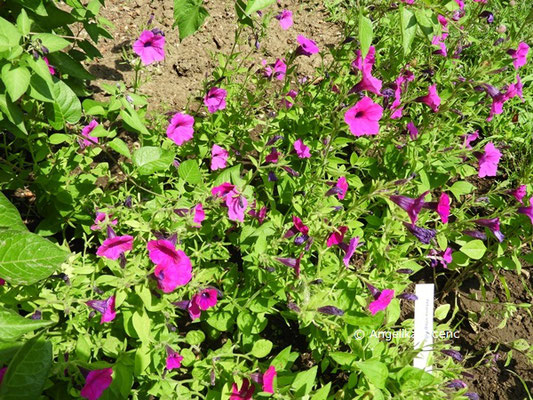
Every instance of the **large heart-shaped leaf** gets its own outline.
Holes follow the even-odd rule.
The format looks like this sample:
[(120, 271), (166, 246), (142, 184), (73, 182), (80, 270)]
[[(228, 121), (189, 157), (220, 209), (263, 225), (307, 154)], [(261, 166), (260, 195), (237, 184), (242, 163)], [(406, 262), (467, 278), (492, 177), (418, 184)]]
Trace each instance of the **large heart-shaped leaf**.
[(66, 260), (68, 253), (50, 241), (38, 235), (25, 231), (6, 230), (0, 232), (0, 276), (12, 285), (29, 285), (47, 277), (51, 274)]
[(174, 158), (174, 154), (170, 151), (166, 151), (158, 147), (146, 146), (135, 151), (132, 158), (139, 174), (144, 175), (149, 175), (155, 172), (166, 170), (172, 162)]
[(8, 310), (0, 309), (0, 341), (14, 341), (26, 333), (30, 332), (39, 328), (51, 325), (53, 321), (36, 320), (28, 319)]
[(12, 47), (18, 45), (21, 36), (15, 26), (3, 18), (0, 17), (0, 52), (6, 51)]
[(15, 206), (0, 192), (0, 227), (8, 227), (14, 230), (25, 230), (27, 229), (23, 222), (19, 213)]
[(46, 103), (45, 107), (46, 113), (50, 123), (56, 129), (62, 129), (66, 123), (75, 124), (81, 119), (81, 104), (78, 98), (71, 88), (62, 81), (54, 78), (54, 84), (50, 86), (50, 91), (54, 100), (53, 104)]
[(209, 14), (206, 9), (202, 6), (202, 0), (174, 0), (174, 19), (175, 21), (174, 26), (178, 25), (180, 41), (181, 40), (195, 33), (202, 25)]

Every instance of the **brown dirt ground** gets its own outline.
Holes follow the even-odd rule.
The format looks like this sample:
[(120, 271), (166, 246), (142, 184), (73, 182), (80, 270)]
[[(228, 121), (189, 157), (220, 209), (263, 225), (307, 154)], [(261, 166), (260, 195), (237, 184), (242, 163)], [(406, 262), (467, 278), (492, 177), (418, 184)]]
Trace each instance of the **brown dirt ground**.
[[(180, 42), (177, 28), (172, 29), (173, 19), (173, 1), (128, 0), (124, 1), (111, 0), (106, 2), (106, 7), (101, 10), (101, 15), (114, 23), (116, 28), (112, 31), (114, 39), (102, 39), (98, 46), (104, 58), (96, 60), (89, 66), (89, 71), (98, 79), (93, 82), (97, 87), (102, 82), (113, 84), (123, 80), (130, 85), (134, 78), (134, 73), (129, 65), (122, 62), (122, 49), (130, 50), (131, 46), (147, 23), (151, 15), (155, 15), (151, 27), (158, 27), (166, 33), (166, 58), (163, 62), (149, 66), (146, 72), (150, 80), (142, 86), (141, 92), (153, 97), (154, 108), (182, 109), (186, 104), (191, 94), (198, 95), (198, 90), (202, 88), (202, 81), (209, 76), (216, 65), (217, 53), (229, 54), (233, 45), (236, 20), (234, 1), (223, 1), (205, 0), (204, 4), (210, 14), (200, 31)], [(327, 21), (328, 15), (321, 1), (313, 1), (299, 2), (295, 0), (286, 0), (269, 8), (276, 13), (284, 9), (290, 9), (293, 13), (294, 25), (286, 31), (282, 30), (277, 19), (271, 18), (268, 36), (261, 42), (259, 50), (254, 52), (252, 58), (259, 69), (261, 60), (266, 58), (269, 64), (297, 47), (296, 36), (301, 34), (315, 41), (321, 49), (341, 41), (342, 32), (338, 26)], [(309, 74), (321, 63), (320, 57), (298, 57), (299, 69), (304, 73)], [(244, 37), (250, 42), (240, 46), (235, 50), (246, 53), (255, 45), (255, 39)]]

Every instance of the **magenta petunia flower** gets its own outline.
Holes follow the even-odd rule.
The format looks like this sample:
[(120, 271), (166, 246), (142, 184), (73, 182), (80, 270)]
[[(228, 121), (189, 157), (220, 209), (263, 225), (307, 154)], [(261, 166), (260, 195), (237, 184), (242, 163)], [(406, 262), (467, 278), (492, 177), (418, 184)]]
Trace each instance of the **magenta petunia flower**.
[(292, 12), (289, 10), (284, 10), (279, 14), (275, 17), (275, 18), (279, 20), (280, 25), (283, 30), (287, 30), (288, 29), (293, 25)]
[(523, 198), (525, 197), (527, 188), (526, 189), (526, 185), (520, 185), (518, 188), (509, 192), (516, 200), (522, 204), (523, 204)]
[(306, 56), (310, 56), (319, 52), (319, 48), (313, 40), (307, 38), (302, 35), (298, 35), (297, 40), (300, 45), (296, 50), (297, 54), (305, 55)]
[(533, 197), (530, 197), (529, 201), (530, 205), (531, 206), (526, 207), (522, 207), (518, 208), (518, 213), (524, 214), (524, 215), (528, 216), (532, 224), (533, 224)]
[(0, 278), (0, 286), (1, 286), (5, 285), (6, 281), (4, 279)]
[(371, 302), (368, 307), (372, 315), (374, 315), (378, 312), (386, 309), (395, 295), (394, 290), (388, 289), (384, 289), (379, 295), (376, 300)]
[(330, 235), (327, 240), (327, 247), (331, 247), (334, 245), (338, 245), (343, 242), (344, 236), (347, 231), (348, 227), (346, 226), (341, 226), (338, 228), (332, 233)]
[(123, 236), (118, 236), (110, 237), (104, 240), (104, 241), (97, 250), (96, 255), (107, 258), (113, 260), (117, 260), (123, 253), (132, 249), (133, 243), (134, 238), (128, 234)]
[(298, 92), (292, 89), (290, 91), (285, 94), (283, 99), (281, 100), (281, 104), (285, 106), (285, 108), (289, 109), (290, 108), (293, 106), (293, 103), (289, 100), (286, 98), (289, 97), (293, 100), (295, 99), (298, 93)]
[(443, 192), (440, 196), (436, 211), (439, 215), (441, 217), (441, 221), (446, 224), (448, 221), (450, 213), (450, 198), (447, 194)]
[(400, 0), (404, 3), (410, 5), (414, 4), (415, 0)]
[(165, 59), (165, 52), (164, 48), (165, 44), (165, 38), (163, 35), (155, 33), (149, 30), (144, 30), (141, 34), (139, 38), (133, 45), (133, 49), (136, 54), (140, 57), (143, 64), (145, 65), (149, 65), (157, 61), (161, 61)]
[(255, 386), (251, 385), (249, 379), (245, 378), (240, 389), (238, 387), (236, 383), (232, 383), (232, 392), (230, 396), (229, 400), (251, 400), (255, 390)]
[(265, 161), (265, 162), (270, 163), (277, 163), (281, 154), (281, 153), (278, 152), (276, 148), (272, 148), (269, 154), (266, 156)]
[(500, 151), (496, 148), (492, 142), (489, 142), (484, 148), (485, 152), (479, 157), (479, 171), (478, 176), (481, 177), (492, 176), (496, 176), (498, 164), (502, 155)]
[(448, 264), (452, 263), (453, 258), (452, 256), (453, 252), (452, 248), (448, 248), (444, 251), (438, 251), (434, 249), (431, 249), (428, 256), (431, 260), (431, 267), (435, 268), (439, 263), (441, 264), (443, 268), (448, 268)]
[(82, 129), (81, 134), (84, 138), (84, 139), (78, 139), (80, 146), (82, 149), (86, 147), (91, 146), (98, 143), (99, 141), (98, 137), (94, 137), (89, 134), (100, 124), (97, 121), (93, 119), (89, 124)]
[(106, 368), (102, 369), (90, 371), (86, 378), (85, 384), (81, 391), (81, 396), (89, 400), (97, 400), (101, 397), (103, 393), (111, 384), (113, 379), (112, 378), (113, 371), (112, 368)]
[(7, 370), (7, 367), (2, 367), (4, 368), (0, 368), (0, 385), (2, 381), (5, 374)]
[(217, 299), (218, 291), (212, 288), (208, 288), (202, 290), (198, 293), (193, 296), (190, 303), (188, 308), (189, 314), (192, 320), (199, 318), (201, 314), (201, 312), (213, 307), (217, 304)]
[(357, 50), (357, 55), (355, 60), (351, 63), (352, 68), (356, 69), (362, 72), (365, 70), (371, 71), (375, 62), (375, 46), (370, 46), (367, 54), (363, 60), (361, 50)]
[(446, 45), (444, 42), (447, 36), (446, 32), (441, 35), (437, 35), (432, 38), (431, 44), (436, 46), (440, 48), (433, 53), (445, 57), (447, 57), (447, 49)]
[(418, 130), (412, 121), (407, 124), (407, 130), (409, 133), (411, 140), (415, 140), (418, 136), (419, 133)]
[(337, 196), (339, 200), (343, 200), (344, 199), (347, 192), (349, 186), (348, 185), (346, 178), (344, 176), (339, 178), (335, 186), (336, 188), (340, 189), (340, 192), (337, 193)]
[(517, 50), (511, 50), (513, 49), (508, 50), (508, 54), (512, 56), (513, 60), (513, 64), (515, 69), (518, 69), (523, 66), (527, 63), (527, 57), (529, 50), (529, 46), (528, 44), (524, 42), (520, 42), (517, 48)]
[(227, 91), (224, 89), (216, 87), (212, 87), (208, 92), (204, 98), (204, 105), (207, 106), (209, 112), (214, 113), (219, 110), (222, 110), (226, 108), (226, 101)]
[(116, 220), (118, 219), (110, 220), (112, 216), (113, 215), (109, 215), (109, 217), (106, 213), (98, 212), (96, 214), (96, 219), (95, 217), (94, 224), (89, 228), (94, 231), (102, 229), (101, 228), (101, 223), (107, 220), (108, 220), (109, 224), (116, 226), (118, 221)]
[(408, 213), (410, 219), (413, 224), (417, 221), (419, 213), (426, 203), (425, 203), (424, 199), (429, 192), (428, 190), (416, 198), (412, 198), (404, 196), (396, 195), (390, 195), (391, 202), (392, 201)]
[(352, 257), (355, 252), (356, 248), (358, 247), (359, 241), (359, 237), (355, 237), (351, 239), (345, 250), (345, 255), (343, 258), (343, 262), (347, 269), (348, 268)]
[(222, 169), (226, 167), (227, 160), (229, 155), (228, 151), (221, 147), (215, 144), (212, 146), (211, 153), (212, 158), (211, 161), (211, 170), (213, 171), (218, 169)]
[(461, 136), (464, 138), (464, 147), (468, 149), (472, 149), (472, 147), (470, 143), (478, 139), (479, 137), (479, 132), (476, 130), (475, 132), (465, 135)]
[(304, 235), (308, 235), (309, 231), (309, 227), (303, 223), (301, 219), (297, 216), (293, 216), (292, 218), (293, 222), (293, 226), (287, 231), (283, 237), (284, 239), (289, 238), (293, 236), (298, 233), (298, 232), (303, 234)]
[(368, 97), (364, 97), (346, 112), (344, 118), (345, 122), (347, 123), (352, 134), (357, 137), (365, 135), (375, 135), (379, 133), (379, 121), (383, 114), (383, 108), (379, 105), (375, 103)]
[(173, 116), (167, 128), (166, 134), (173, 142), (179, 146), (193, 138), (194, 131), (193, 127), (194, 123), (194, 117), (189, 115), (180, 113), (173, 114)]
[(406, 91), (408, 83), (414, 80), (414, 75), (412, 72), (405, 68), (396, 79), (394, 85), (394, 94), (395, 98), (390, 108), (393, 112), (390, 119), (396, 119), (402, 117), (403, 107), (401, 107), (401, 97), (402, 93)]
[(520, 78), (518, 74), (516, 76), (517, 82), (510, 85), (509, 86), (505, 94), (506, 99), (510, 99), (518, 95), (520, 99), (524, 102), (523, 95), (523, 85)]
[(500, 228), (500, 223), (499, 218), (494, 218), (490, 219), (479, 219), (474, 221), (478, 226), (487, 227), (494, 235), (497, 238), (500, 243), (504, 241), (504, 235), (501, 233)]
[(285, 59), (277, 59), (273, 67), (273, 75), (276, 79), (281, 80), (285, 79), (286, 71), (287, 67), (285, 63)]
[(301, 139), (299, 139), (295, 141), (293, 145), (298, 157), (301, 158), (310, 158), (311, 156), (309, 147), (305, 145)]
[(205, 220), (205, 212), (203, 209), (202, 203), (198, 203), (193, 209), (194, 214), (193, 221), (194, 225), (195, 223), (195, 227), (199, 228), (201, 227), (201, 223)]
[(166, 370), (170, 370), (181, 367), (181, 363), (184, 357), (182, 356), (177, 352), (168, 346), (166, 348), (167, 353), (166, 362)]
[(243, 222), (244, 220), (245, 213), (248, 203), (247, 199), (242, 195), (235, 190), (227, 194), (225, 198), (225, 202), (228, 209), (228, 218), (233, 221), (238, 221)]
[(225, 182), (218, 186), (212, 188), (211, 192), (213, 196), (221, 197), (223, 198), (229, 193), (234, 190), (235, 186), (229, 182)]
[(179, 286), (186, 285), (192, 278), (192, 265), (190, 260), (186, 254), (180, 250), (176, 250), (175, 245), (169, 240), (163, 239), (149, 241), (147, 245), (150, 260), (156, 265), (154, 274), (158, 282), (158, 287), (165, 293), (169, 293), (173, 291)]
[(115, 296), (111, 296), (106, 300), (90, 300), (86, 302), (87, 305), (102, 314), (100, 324), (104, 324), (102, 323), (107, 322), (113, 321), (116, 316), (115, 305)]
[(357, 93), (363, 91), (368, 91), (376, 94), (381, 96), (382, 81), (372, 76), (372, 69), (375, 62), (375, 47), (371, 45), (366, 56), (363, 60), (360, 49), (357, 52), (357, 58), (352, 63), (352, 67), (361, 71), (362, 75), (361, 81), (354, 86), (350, 91), (350, 93)]
[(425, 103), (427, 105), (435, 112), (437, 112), (439, 108), (441, 101), (440, 97), (438, 95), (436, 84), (434, 84), (429, 87), (428, 91), (428, 95), (417, 98), (416, 101)]
[(274, 393), (273, 386), (274, 379), (277, 375), (277, 372), (274, 366), (271, 365), (265, 372), (263, 375), (262, 380), (262, 386), (263, 392), (270, 393)]
[(437, 17), (438, 21), (442, 27), (443, 32), (448, 32), (448, 22), (446, 18), (442, 15), (440, 14), (439, 13)]
[(49, 72), (51, 75), (55, 75), (56, 70), (55, 70), (54, 66), (52, 66), (47, 58), (48, 57), (43, 57), (43, 59), (48, 67), (49, 71)]

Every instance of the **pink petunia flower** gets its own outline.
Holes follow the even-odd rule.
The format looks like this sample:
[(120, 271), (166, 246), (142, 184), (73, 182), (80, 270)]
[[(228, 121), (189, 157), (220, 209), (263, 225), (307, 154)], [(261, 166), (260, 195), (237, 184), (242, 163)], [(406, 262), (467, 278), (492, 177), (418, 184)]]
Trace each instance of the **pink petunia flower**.
[(192, 265), (190, 260), (186, 254), (180, 250), (176, 250), (174, 243), (168, 240), (162, 239), (149, 241), (147, 246), (150, 260), (156, 265), (154, 274), (158, 282), (158, 287), (165, 293), (169, 293), (173, 291), (179, 286), (186, 285), (192, 278)]
[(310, 56), (319, 52), (319, 48), (313, 40), (307, 38), (302, 35), (298, 35), (297, 40), (300, 45), (297, 49), (296, 53), (301, 55)]
[(371, 74), (373, 66), (375, 62), (375, 47), (371, 45), (366, 56), (363, 60), (360, 49), (357, 52), (357, 58), (352, 63), (352, 67), (361, 71), (362, 75), (361, 81), (354, 86), (350, 91), (350, 93), (357, 93), (363, 91), (368, 91), (376, 94), (381, 96), (382, 81), (376, 78)]
[(293, 25), (292, 12), (289, 10), (284, 10), (279, 14), (275, 17), (275, 18), (279, 20), (280, 25), (283, 30), (287, 30), (288, 29)]
[(97, 400), (101, 397), (103, 393), (111, 384), (113, 379), (112, 378), (113, 371), (112, 368), (106, 368), (102, 369), (90, 371), (86, 378), (85, 384), (81, 391), (81, 396), (89, 400)]
[(522, 204), (523, 204), (523, 198), (525, 197), (527, 188), (526, 189), (526, 185), (520, 185), (518, 188), (509, 192), (516, 200)]
[(479, 137), (479, 132), (476, 130), (475, 132), (465, 135), (461, 136), (464, 138), (464, 147), (468, 149), (472, 149), (472, 147), (470, 143), (478, 139)]
[(277, 372), (274, 366), (271, 365), (265, 372), (263, 375), (262, 380), (262, 386), (263, 392), (270, 393), (274, 393), (273, 387), (273, 383), (274, 379), (277, 375)]
[(195, 227), (199, 228), (201, 227), (201, 223), (205, 220), (205, 212), (203, 209), (202, 203), (198, 203), (194, 208), (193, 211), (194, 213), (193, 222), (195, 225)]
[(211, 191), (212, 195), (215, 196), (224, 198), (227, 194), (234, 190), (235, 186), (229, 182), (225, 182), (218, 186), (213, 187)]
[(98, 143), (99, 139), (96, 137), (90, 136), (90, 133), (100, 124), (95, 120), (93, 119), (88, 125), (83, 128), (81, 134), (84, 138), (84, 139), (78, 139), (80, 146), (82, 149), (86, 147), (91, 146)]
[(301, 219), (297, 216), (293, 216), (292, 218), (293, 222), (293, 226), (287, 231), (283, 237), (284, 239), (289, 238), (293, 236), (299, 232), (300, 233), (304, 235), (308, 235), (309, 231), (309, 227), (303, 223)]
[(369, 309), (374, 316), (378, 312), (386, 309), (395, 295), (394, 290), (388, 289), (384, 289), (379, 295), (376, 300), (375, 300), (369, 304)]
[(410, 219), (412, 224), (413, 224), (417, 221), (419, 213), (426, 203), (425, 203), (424, 199), (429, 192), (430, 191), (426, 191), (416, 198), (412, 198), (404, 196), (398, 195), (390, 195), (391, 202), (392, 201), (408, 213)]
[(446, 32), (441, 35), (437, 35), (433, 36), (431, 43), (431, 44), (439, 47), (439, 50), (434, 51), (434, 54), (440, 55), (444, 57), (447, 57), (447, 49), (446, 45), (444, 42), (447, 36)]
[(513, 60), (513, 64), (515, 69), (518, 69), (523, 66), (527, 63), (527, 57), (529, 50), (529, 46), (528, 44), (524, 42), (520, 42), (516, 50), (510, 49), (509, 49), (507, 53), (512, 56)]
[(364, 97), (346, 112), (344, 118), (345, 122), (347, 123), (352, 134), (357, 137), (365, 135), (375, 135), (379, 133), (379, 121), (383, 114), (383, 108), (379, 105), (375, 103), (368, 97)]
[(281, 154), (275, 149), (277, 148), (272, 148), (270, 153), (266, 156), (265, 161), (265, 162), (270, 163), (277, 163)]
[(204, 105), (207, 106), (209, 112), (214, 113), (219, 110), (222, 110), (226, 108), (226, 101), (227, 91), (224, 89), (216, 87), (212, 87), (208, 92), (204, 98)]
[(448, 221), (450, 213), (450, 198), (447, 194), (443, 192), (440, 196), (439, 201), (437, 205), (437, 209), (436, 210), (440, 217), (442, 222), (446, 224)]
[(412, 121), (407, 124), (407, 130), (409, 133), (411, 140), (415, 140), (418, 136), (419, 133), (418, 130)]
[(132, 249), (133, 243), (134, 238), (128, 234), (123, 236), (118, 236), (110, 237), (104, 240), (104, 241), (97, 250), (96, 255), (107, 258), (113, 260), (117, 260), (123, 253)]
[(301, 139), (299, 139), (295, 141), (293, 145), (298, 157), (301, 158), (310, 158), (311, 156), (310, 150), (308, 146), (305, 145)]
[(236, 383), (232, 383), (232, 392), (230, 396), (229, 400), (251, 400), (255, 390), (255, 386), (251, 385), (249, 379), (245, 378), (240, 389), (238, 387)]
[(509, 86), (505, 94), (506, 99), (510, 99), (518, 95), (520, 99), (524, 102), (523, 95), (523, 85), (520, 78), (518, 74), (516, 76), (517, 82), (510, 85)]
[(115, 306), (115, 296), (111, 296), (106, 300), (90, 300), (86, 302), (87, 305), (102, 314), (100, 324), (102, 324), (105, 322), (109, 322), (115, 319), (116, 315)]
[(233, 221), (238, 221), (243, 222), (244, 220), (245, 213), (248, 203), (247, 199), (242, 195), (235, 190), (234, 190), (226, 195), (225, 202), (228, 209), (228, 218)]
[(170, 370), (181, 367), (181, 363), (184, 357), (182, 356), (177, 352), (168, 346), (166, 348), (167, 355), (166, 360), (166, 370)]
[(428, 91), (428, 95), (417, 98), (416, 101), (421, 102), (422, 102), (427, 105), (435, 112), (437, 112), (439, 108), (441, 101), (440, 97), (438, 95), (436, 84), (434, 84), (429, 87)]
[(195, 121), (193, 117), (189, 115), (180, 113), (173, 114), (173, 116), (167, 128), (166, 134), (173, 142), (179, 146), (193, 138), (194, 130), (193, 126)]
[(276, 59), (276, 62), (274, 63), (273, 70), (273, 74), (275, 78), (279, 80), (283, 80), (285, 78), (286, 72), (287, 67), (285, 63), (285, 59)]
[[(359, 237), (355, 237), (351, 239), (345, 250), (345, 255), (343, 258), (343, 262), (346, 268), (348, 268), (352, 257), (355, 252), (355, 251), (359, 244)], [(345, 246), (340, 246), (343, 247)]]
[(293, 100), (295, 99), (298, 93), (298, 92), (292, 89), (290, 91), (285, 94), (283, 99), (281, 100), (281, 104), (285, 106), (285, 108), (289, 109), (290, 108), (293, 106), (293, 103), (289, 100), (286, 98), (289, 97)]
[(528, 216), (532, 224), (533, 224), (533, 197), (530, 197), (529, 201), (530, 205), (531, 206), (526, 207), (522, 207), (518, 208), (518, 213), (524, 214), (524, 215)]
[(149, 30), (144, 30), (141, 34), (139, 38), (133, 45), (133, 49), (136, 54), (140, 57), (143, 64), (145, 65), (149, 65), (157, 61), (161, 61), (165, 59), (165, 53), (164, 49), (165, 43), (165, 38), (162, 34), (155, 33)]
[[(105, 219), (111, 219), (112, 215), (109, 215), (109, 217), (106, 213), (98, 212), (96, 214), (96, 219), (95, 217), (94, 224), (89, 228), (94, 231), (102, 229), (101, 228), (101, 223), (105, 221), (107, 220)], [(110, 225), (116, 226), (118, 222), (117, 219), (116, 219), (108, 221)]]
[(217, 298), (218, 292), (216, 289), (211, 288), (207, 288), (202, 290), (198, 293), (193, 296), (189, 305), (188, 309), (191, 319), (194, 320), (200, 317), (201, 311), (205, 311), (215, 306), (218, 302)]
[(504, 241), (504, 236), (500, 230), (500, 223), (499, 218), (493, 218), (491, 219), (479, 219), (474, 221), (478, 226), (487, 227), (494, 235), (498, 240), (500, 243)]
[(56, 70), (55, 70), (54, 66), (52, 66), (47, 58), (48, 57), (43, 57), (43, 59), (48, 67), (49, 71), (51, 75), (55, 75)]
[(327, 247), (331, 247), (334, 245), (338, 245), (343, 242), (344, 236), (347, 231), (348, 227), (346, 226), (341, 226), (338, 228), (332, 233), (330, 235), (327, 240)]
[(502, 155), (500, 151), (496, 148), (492, 142), (489, 142), (484, 148), (485, 152), (479, 157), (479, 171), (478, 176), (481, 177), (492, 176), (496, 176), (498, 164)]
[(394, 94), (395, 98), (389, 109), (393, 110), (391, 115), (391, 119), (396, 119), (401, 118), (403, 111), (403, 107), (401, 107), (401, 97), (402, 93), (406, 91), (408, 83), (414, 80), (414, 74), (405, 67), (396, 79), (394, 85)]
[(340, 189), (340, 192), (338, 193), (337, 194), (339, 200), (343, 200), (344, 199), (347, 192), (349, 186), (345, 177), (344, 176), (339, 178), (335, 186), (335, 187)]
[(215, 144), (212, 146), (211, 153), (212, 158), (211, 161), (211, 165), (210, 167), (212, 171), (225, 168), (229, 154), (228, 151), (221, 147)]
[(415, 0), (400, 0), (404, 3), (410, 5), (414, 4)]

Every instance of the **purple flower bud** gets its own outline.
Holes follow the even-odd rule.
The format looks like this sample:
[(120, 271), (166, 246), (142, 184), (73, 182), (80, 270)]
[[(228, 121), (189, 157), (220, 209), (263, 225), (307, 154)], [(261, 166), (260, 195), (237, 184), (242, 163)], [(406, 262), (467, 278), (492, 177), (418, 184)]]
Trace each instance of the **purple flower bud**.
[(273, 182), (278, 181), (278, 179), (275, 173), (273, 172), (275, 171), (269, 171), (268, 176), (268, 181)]
[(459, 379), (455, 379), (446, 384), (446, 387), (458, 390), (461, 389), (466, 388), (467, 386), (465, 382)]
[(177, 328), (175, 325), (171, 324), (168, 324), (166, 325), (168, 330), (172, 332), (176, 332)]
[(336, 187), (333, 187), (326, 192), (326, 196), (330, 196), (340, 194), (344, 193), (343, 192), (343, 191), (340, 187), (334, 186)]
[(298, 172), (291, 168), (287, 166), (282, 166), (283, 169), (291, 175), (295, 177), (298, 177), (300, 174)]
[(41, 311), (37, 310), (31, 315), (30, 319), (31, 318), (33, 320), (41, 320), (42, 315)]
[(390, 88), (386, 88), (381, 91), (381, 94), (386, 97), (392, 97), (394, 95), (394, 91), (393, 89), (389, 87)]
[(494, 235), (500, 243), (504, 241), (504, 235), (501, 233), (500, 228), (499, 218), (495, 218), (491, 219), (480, 219), (473, 221), (479, 226), (487, 227)]
[(122, 269), (124, 269), (126, 265), (127, 261), (125, 256), (123, 252), (119, 257), (119, 264)]
[(32, 55), (35, 60), (39, 59), (40, 56), (39, 55), (34, 49), (32, 52)]
[(297, 236), (294, 240), (294, 244), (298, 246), (301, 245), (306, 242), (309, 238), (309, 237), (310, 236), (302, 234), (304, 235)]
[(487, 237), (484, 233), (477, 230), (465, 230), (461, 232), (464, 234), (470, 236), (476, 239), (485, 240), (487, 239)]
[(174, 209), (174, 211), (178, 216), (183, 217), (184, 217), (190, 213), (190, 210), (187, 208), (181, 208), (179, 209)]
[(343, 209), (343, 208), (342, 204), (341, 206), (333, 206), (331, 207), (335, 210), (333, 211), (339, 211)]
[(266, 146), (270, 146), (274, 144), (276, 142), (281, 139), (284, 139), (284, 137), (280, 135), (275, 135), (267, 141)]
[(165, 36), (164, 32), (158, 28), (154, 28), (151, 30), (154, 35), (156, 35)]
[(463, 372), (465, 371), (461, 372), (461, 375), (467, 378), (474, 379), (475, 377), (474, 375), (467, 372)]
[(316, 279), (310, 282), (312, 284), (322, 284), (323, 282), (323, 280), (321, 279)]
[(485, 18), (488, 24), (495, 22), (494, 21), (494, 16), (492, 12), (485, 10), (486, 11), (482, 11), (479, 15), (479, 18)]
[(414, 224), (409, 224), (405, 222), (404, 221), (404, 226), (408, 229), (410, 233), (414, 235), (418, 240), (424, 244), (429, 244), (431, 241), (436, 235), (436, 231), (431, 229), (427, 229), (419, 227)]
[(451, 357), (452, 358), (456, 361), (460, 362), (463, 360), (463, 356), (462, 355), (459, 351), (450, 349), (451, 350), (441, 350), (441, 353)]
[(183, 301), (173, 302), (172, 304), (177, 307), (183, 310), (187, 310), (190, 302), (189, 300), (181, 300)]
[(300, 312), (301, 310), (296, 304), (292, 302), (288, 302), (287, 305), (287, 307), (291, 310), (295, 312)]
[(325, 306), (317, 309), (318, 312), (329, 315), (341, 316), (344, 315), (344, 311), (334, 306)]
[(292, 268), (296, 268), (298, 260), (294, 258), (276, 258), (276, 260), (288, 267)]
[(179, 169), (180, 163), (178, 160), (174, 160), (173, 162), (173, 166), (177, 169), (178, 167)]
[(474, 392), (468, 392), (463, 394), (471, 400), (478, 400), (480, 399), (478, 394)]
[(412, 301), (416, 301), (418, 298), (415, 294), (409, 293), (403, 293), (397, 296), (397, 297), (402, 299)]
[(505, 39), (503, 38), (498, 38), (493, 44), (493, 46), (497, 46), (504, 42)]
[(97, 294), (101, 295), (105, 292), (99, 288), (95, 286), (94, 288), (93, 286), (93, 291)]
[(148, 25), (152, 24), (154, 19), (155, 15), (152, 13), (149, 18), (147, 22), (147, 26)]
[(128, 208), (132, 208), (132, 198), (131, 196), (127, 196), (127, 197), (124, 202), (124, 206)]
[(251, 374), (250, 375), (250, 379), (254, 382), (258, 384), (262, 384), (263, 382), (263, 374), (260, 372), (255, 372)]
[(212, 369), (210, 373), (210, 382), (211, 386), (215, 386), (216, 384), (216, 374), (214, 369)]
[(309, 251), (310, 248), (314, 240), (312, 237), (307, 241), (307, 243), (305, 247), (305, 251)]
[(43, 46), (41, 46), (41, 51), (43, 54), (47, 54), (49, 53), (49, 49), (47, 47)]
[(372, 285), (368, 283), (366, 283), (366, 285), (369, 290), (374, 298), (375, 299), (377, 299), (379, 296), (380, 292), (377, 288)]
[(411, 274), (415, 272), (411, 269), (400, 269), (396, 271), (397, 273), (406, 274)]
[(125, 99), (131, 104), (133, 104), (134, 100), (133, 99), (130, 95), (126, 95)]

